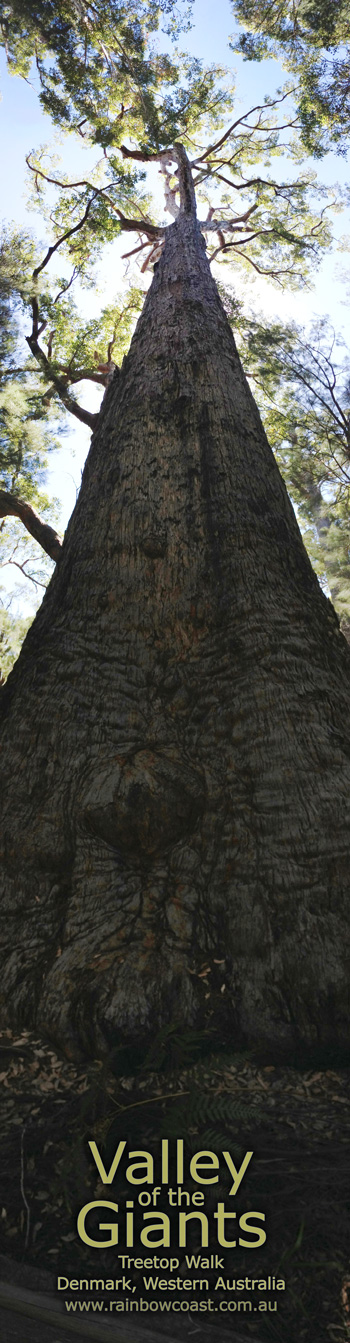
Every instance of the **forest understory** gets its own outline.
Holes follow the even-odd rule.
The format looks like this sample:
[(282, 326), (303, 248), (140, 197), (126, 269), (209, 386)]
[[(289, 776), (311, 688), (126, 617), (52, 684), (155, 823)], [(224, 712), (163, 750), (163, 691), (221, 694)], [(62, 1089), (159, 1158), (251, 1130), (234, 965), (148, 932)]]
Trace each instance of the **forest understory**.
[[(120, 1138), (131, 1148), (159, 1151), (160, 1137), (184, 1137), (187, 1156), (200, 1149), (230, 1149), (237, 1166), (247, 1149), (255, 1152), (237, 1199), (237, 1210), (258, 1209), (265, 1211), (266, 1244), (257, 1250), (225, 1251), (225, 1278), (285, 1278), (286, 1291), (264, 1293), (267, 1299), (278, 1298), (278, 1312), (266, 1313), (252, 1312), (222, 1317), (137, 1315), (136, 1332), (152, 1328), (155, 1337), (181, 1338), (196, 1334), (195, 1343), (219, 1336), (255, 1343), (345, 1343), (349, 1333), (349, 1218), (344, 1195), (348, 1174), (350, 1069), (335, 1067), (300, 1071), (295, 1067), (257, 1063), (251, 1054), (210, 1051), (210, 1043), (193, 1034), (181, 1035), (175, 1030), (161, 1033), (143, 1064), (131, 1058), (132, 1076), (125, 1054), (77, 1068), (32, 1033), (4, 1031), (0, 1037), (2, 1165), (0, 1192), (0, 1277), (6, 1282), (30, 1284), (34, 1290), (54, 1293), (57, 1275), (79, 1278), (115, 1277), (116, 1252), (123, 1253), (121, 1225), (119, 1246), (93, 1253), (77, 1236), (77, 1211), (89, 1200), (107, 1198), (122, 1204), (131, 1191), (122, 1173), (107, 1189), (100, 1182), (86, 1142), (89, 1137), (96, 1141), (109, 1167)], [(205, 1193), (205, 1208), (212, 1228), (211, 1210), (222, 1197), (231, 1210), (229, 1173), (225, 1182), (220, 1167), (220, 1184)], [(158, 1254), (180, 1254), (179, 1274), (186, 1278), (184, 1252), (176, 1249), (178, 1211), (174, 1207), (171, 1249)], [(131, 1318), (119, 1315), (114, 1322), (116, 1339), (132, 1324)], [(35, 1337), (18, 1318), (19, 1334), (8, 1332), (8, 1339)], [(192, 1254), (201, 1250), (195, 1233), (187, 1248)], [(136, 1245), (129, 1255), (152, 1254)], [(207, 1253), (219, 1250), (214, 1236)], [(134, 1269), (137, 1292), (141, 1274)], [(72, 1316), (69, 1338), (76, 1332)], [(5, 1325), (14, 1317), (4, 1311)]]

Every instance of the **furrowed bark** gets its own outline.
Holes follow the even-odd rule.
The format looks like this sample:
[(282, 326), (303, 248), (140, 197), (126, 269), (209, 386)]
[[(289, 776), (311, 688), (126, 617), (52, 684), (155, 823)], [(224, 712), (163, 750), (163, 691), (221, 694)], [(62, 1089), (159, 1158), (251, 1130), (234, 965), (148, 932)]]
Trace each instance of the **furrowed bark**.
[(107, 391), (58, 567), (3, 694), (5, 811), (2, 908), (1, 1020), (36, 1025), (73, 1053), (105, 1050), (123, 1041), (138, 1044), (170, 1021), (218, 1029), (223, 1039), (247, 1043), (274, 1057), (329, 1047), (345, 1049), (349, 1041), (349, 924), (346, 910), (350, 853), (350, 656), (336, 617), (311, 568), (290, 503), (242, 369), (210, 269), (195, 214), (183, 210), (166, 234), (164, 248), (123, 368)]

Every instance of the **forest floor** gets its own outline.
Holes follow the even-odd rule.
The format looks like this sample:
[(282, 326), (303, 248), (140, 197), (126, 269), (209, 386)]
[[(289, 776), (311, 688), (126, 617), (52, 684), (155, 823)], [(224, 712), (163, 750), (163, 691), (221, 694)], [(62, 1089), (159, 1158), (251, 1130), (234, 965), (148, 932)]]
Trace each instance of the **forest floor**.
[[(224, 1158), (220, 1158), (219, 1183), (205, 1189), (205, 1208), (210, 1230), (209, 1250), (201, 1249), (198, 1228), (191, 1227), (186, 1251), (225, 1254), (224, 1289), (217, 1287), (214, 1301), (230, 1300), (232, 1311), (218, 1318), (234, 1339), (243, 1337), (252, 1343), (345, 1343), (350, 1334), (349, 1211), (350, 1070), (345, 1068), (302, 1070), (286, 1066), (258, 1065), (249, 1054), (211, 1053), (196, 1057), (196, 1041), (169, 1034), (130, 1076), (124, 1058), (76, 1066), (58, 1054), (50, 1044), (24, 1030), (20, 1035), (7, 1030), (0, 1034), (1, 1127), (0, 1254), (26, 1270), (31, 1266), (34, 1284), (40, 1285), (40, 1269), (69, 1279), (117, 1277), (116, 1256), (125, 1252), (125, 1198), (137, 1203), (140, 1190), (127, 1183), (122, 1161), (113, 1185), (102, 1185), (86, 1140), (95, 1139), (108, 1168), (121, 1138), (127, 1141), (126, 1150), (155, 1152), (155, 1186), (159, 1185), (160, 1138), (168, 1136), (171, 1159), (178, 1137), (184, 1138), (187, 1167), (192, 1154), (202, 1149), (231, 1152), (237, 1168), (248, 1150), (254, 1153), (235, 1199), (230, 1196), (231, 1180)], [(219, 1250), (214, 1213), (219, 1199), (239, 1216), (251, 1209), (265, 1213), (266, 1244), (257, 1249)], [(120, 1204), (119, 1244), (112, 1248), (91, 1251), (78, 1236), (76, 1218), (83, 1204), (100, 1198)], [(187, 1277), (183, 1250), (178, 1250), (178, 1207), (169, 1209), (168, 1191), (157, 1207), (171, 1215), (171, 1249), (147, 1249), (139, 1242), (136, 1224), (134, 1247), (128, 1255), (178, 1255), (180, 1276)], [(195, 1343), (205, 1337), (204, 1315), (173, 1315), (174, 1334), (193, 1334)], [(225, 1284), (244, 1279), (266, 1281), (266, 1288), (241, 1290)], [(184, 1186), (192, 1193), (202, 1187), (189, 1178)], [(141, 1272), (130, 1269), (139, 1292)], [(210, 1273), (210, 1296), (219, 1275)], [(237, 1308), (242, 1298), (248, 1302), (243, 1315)], [(277, 1290), (271, 1279), (287, 1284)]]

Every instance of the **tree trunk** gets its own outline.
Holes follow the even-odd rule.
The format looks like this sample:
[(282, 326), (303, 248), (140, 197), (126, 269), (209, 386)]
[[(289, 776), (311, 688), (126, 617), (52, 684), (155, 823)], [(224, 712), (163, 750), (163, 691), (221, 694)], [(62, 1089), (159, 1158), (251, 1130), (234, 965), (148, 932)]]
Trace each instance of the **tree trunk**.
[(244, 1041), (275, 1056), (349, 1041), (348, 959), (349, 929), (345, 905), (350, 865), (350, 655), (333, 610), (311, 568), (290, 503), (242, 369), (193, 215), (182, 212), (166, 232), (165, 247), (122, 370), (107, 390), (60, 562), (3, 695), (6, 808), (2, 909), (1, 1012), (4, 1023), (35, 1024), (73, 1054), (141, 1041), (170, 1021), (215, 1027), (234, 1042)]

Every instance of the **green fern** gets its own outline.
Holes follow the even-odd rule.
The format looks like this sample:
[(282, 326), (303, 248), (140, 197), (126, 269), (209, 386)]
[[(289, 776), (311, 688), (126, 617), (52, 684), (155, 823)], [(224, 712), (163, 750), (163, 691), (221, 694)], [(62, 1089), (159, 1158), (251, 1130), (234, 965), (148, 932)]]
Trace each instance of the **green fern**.
[(180, 1029), (178, 1023), (172, 1022), (158, 1032), (146, 1054), (141, 1067), (141, 1072), (157, 1072), (188, 1068), (194, 1065), (199, 1058), (213, 1049), (213, 1033), (208, 1030), (197, 1031)]
[[(200, 1137), (200, 1142), (204, 1150), (219, 1152), (227, 1148), (232, 1140), (232, 1134), (215, 1127), (201, 1130), (200, 1135), (196, 1132), (187, 1136), (187, 1147), (190, 1152), (196, 1152), (198, 1149), (198, 1142)], [(235, 1140), (235, 1159), (239, 1157), (241, 1152), (241, 1158), (242, 1160), (247, 1146), (240, 1146)]]
[[(163, 1113), (161, 1128), (162, 1135), (174, 1138), (182, 1136), (188, 1141), (192, 1130), (196, 1130), (197, 1137), (204, 1141), (203, 1135), (210, 1131), (216, 1135), (217, 1145), (222, 1148), (222, 1141), (227, 1142), (232, 1132), (253, 1123), (262, 1122), (262, 1117), (260, 1107), (249, 1106), (228, 1093), (215, 1094), (196, 1087), (187, 1096), (168, 1105)], [(223, 1138), (222, 1127), (227, 1131)], [(215, 1150), (215, 1145), (212, 1141), (211, 1145)]]
[(215, 1125), (219, 1122), (230, 1128), (245, 1123), (249, 1120), (256, 1120), (258, 1112), (257, 1108), (248, 1105), (241, 1101), (234, 1098), (232, 1094), (226, 1092), (218, 1094), (195, 1089), (189, 1099), (186, 1109), (187, 1121), (189, 1126), (195, 1125), (201, 1128), (206, 1124)]

